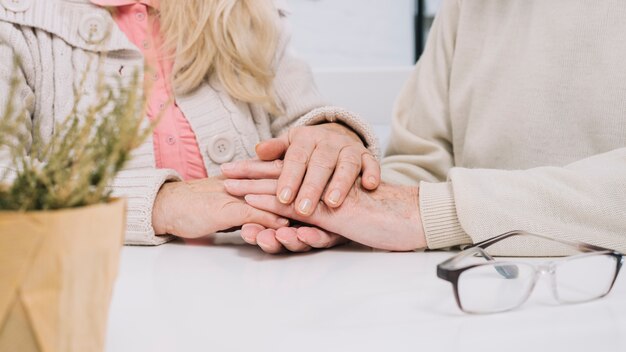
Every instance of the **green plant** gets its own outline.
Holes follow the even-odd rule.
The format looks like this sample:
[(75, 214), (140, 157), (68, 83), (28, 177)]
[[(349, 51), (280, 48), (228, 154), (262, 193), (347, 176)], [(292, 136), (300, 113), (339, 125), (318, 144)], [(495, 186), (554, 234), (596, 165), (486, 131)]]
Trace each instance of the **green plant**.
[(66, 118), (55, 126), (55, 134), (44, 143), (35, 124), (32, 131), (24, 131), (25, 112), (16, 110), (13, 103), (16, 97), (17, 77), (13, 77), (10, 83), (8, 102), (0, 119), (0, 149), (10, 156), (10, 160), (0, 160), (13, 171), (0, 174), (0, 210), (48, 210), (77, 207), (106, 202), (111, 194), (110, 185), (113, 179), (129, 159), (132, 151), (144, 142), (151, 132), (152, 126), (144, 119), (145, 103), (140, 75), (136, 72), (126, 84), (119, 78), (112, 84), (106, 84), (100, 75), (95, 86), (96, 97), (82, 108), (84, 97), (82, 92), (86, 84), (86, 73), (75, 92), (74, 108)]

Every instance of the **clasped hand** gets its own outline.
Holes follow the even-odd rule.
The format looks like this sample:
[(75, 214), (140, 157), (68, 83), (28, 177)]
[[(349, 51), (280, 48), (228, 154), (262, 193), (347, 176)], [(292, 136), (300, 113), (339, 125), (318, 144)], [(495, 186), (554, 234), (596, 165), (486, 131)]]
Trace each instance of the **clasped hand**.
[(257, 147), (258, 160), (241, 161), (222, 165), (223, 178), (211, 178), (188, 182), (173, 182), (165, 184), (158, 193), (153, 210), (153, 226), (157, 234), (171, 234), (186, 238), (195, 238), (241, 226), (244, 239), (250, 243), (257, 244), (267, 252), (276, 253), (285, 248), (292, 251), (306, 251), (313, 247), (328, 247), (345, 241), (343, 237), (311, 227), (288, 227), (289, 221), (275, 212), (260, 209), (245, 202), (243, 198), (246, 194), (275, 195), (282, 205), (293, 205), (295, 213), (290, 219), (297, 217), (303, 220), (315, 213), (321, 201), (325, 208), (332, 209), (337, 208), (345, 201), (357, 178), (362, 175), (361, 186), (367, 190), (376, 189), (380, 182), (380, 169), (377, 161), (354, 132), (341, 124), (330, 123), (321, 125), (294, 128), (282, 136), (260, 143)]
[[(294, 252), (308, 251), (312, 248), (328, 248), (352, 240), (371, 247), (394, 251), (407, 251), (426, 247), (426, 242), (418, 205), (419, 191), (417, 187), (394, 186), (380, 183), (379, 165), (369, 166), (370, 159), (362, 159), (361, 166), (349, 165), (342, 166), (341, 157), (335, 167), (334, 175), (330, 179), (330, 173), (326, 173), (320, 178), (309, 178), (310, 175), (320, 175), (316, 169), (320, 163), (312, 163), (313, 155), (306, 168), (305, 178), (295, 202), (291, 203), (283, 196), (285, 187), (291, 187), (290, 180), (298, 181), (300, 177), (293, 177), (292, 160), (286, 155), (284, 161), (241, 161), (224, 169), (224, 175), (231, 178), (224, 183), (226, 190), (232, 195), (245, 198), (246, 202), (258, 210), (262, 210), (309, 225), (275, 228), (269, 228), (260, 224), (245, 224), (241, 232), (245, 242), (258, 246), (268, 253), (278, 253), (288, 250)], [(276, 155), (264, 151), (271, 146), (263, 143), (259, 148), (259, 158), (267, 160)], [(309, 212), (302, 204), (308, 199), (317, 199), (320, 194), (324, 194), (321, 201), (313, 203)], [(331, 194), (338, 190), (339, 201), (335, 202)], [(348, 166), (352, 172), (339, 172)], [(366, 182), (371, 175), (377, 182)], [(364, 178), (357, 179), (361, 171)], [(362, 152), (361, 146), (354, 151)], [(311, 186), (307, 185), (306, 181), (311, 181)], [(370, 154), (361, 155), (370, 158)]]

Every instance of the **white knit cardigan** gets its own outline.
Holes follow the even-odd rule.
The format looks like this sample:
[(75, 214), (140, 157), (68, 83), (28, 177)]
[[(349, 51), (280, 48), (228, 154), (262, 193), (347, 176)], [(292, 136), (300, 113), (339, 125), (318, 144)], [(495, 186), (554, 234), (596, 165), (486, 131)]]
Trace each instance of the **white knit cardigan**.
[[(0, 2), (0, 107), (7, 103), (9, 81), (14, 73), (11, 66), (15, 54), (20, 58), (18, 96), (14, 103), (28, 112), (23, 117), (23, 126), (30, 131), (36, 123), (45, 139), (54, 134), (54, 125), (63, 119), (72, 109), (74, 97), (73, 89), (88, 70), (85, 93), (87, 105), (99, 72), (107, 79), (129, 79), (135, 71), (143, 72), (143, 55), (118, 28), (107, 11), (93, 5), (87, 0), (15, 0)], [(233, 160), (255, 157), (255, 146), (259, 141), (276, 136), (295, 125), (308, 125), (338, 120), (355, 130), (374, 154), (378, 155), (376, 139), (370, 129), (355, 115), (343, 110), (325, 106), (324, 102), (316, 88), (309, 68), (305, 63), (291, 55), (288, 49), (289, 36), (281, 19), (282, 32), (278, 52), (275, 85), (276, 94), (285, 111), (283, 116), (272, 116), (258, 105), (242, 103), (229, 96), (216, 79), (212, 79), (190, 94), (176, 97), (176, 102), (187, 118), (197, 138), (207, 172), (212, 176), (219, 174), (220, 163)], [(170, 236), (155, 236), (151, 222), (151, 214), (155, 197), (164, 181), (180, 179), (174, 170), (156, 169), (152, 140), (148, 140), (133, 154), (133, 158), (112, 184), (114, 196), (125, 196), (128, 200), (126, 244), (155, 245), (166, 242)], [(11, 172), (12, 168), (6, 150), (0, 147), (0, 172)], [(232, 152), (215, 156), (216, 143), (222, 148), (232, 148)], [(285, 12), (279, 9), (282, 18)]]

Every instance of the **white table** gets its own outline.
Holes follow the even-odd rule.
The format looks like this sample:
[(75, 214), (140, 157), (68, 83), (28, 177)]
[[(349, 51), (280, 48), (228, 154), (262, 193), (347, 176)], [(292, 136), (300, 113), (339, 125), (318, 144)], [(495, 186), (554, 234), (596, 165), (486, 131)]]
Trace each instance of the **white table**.
[(597, 302), (567, 306), (555, 306), (546, 280), (540, 282), (530, 300), (521, 309), (503, 314), (483, 316), (466, 315), (457, 309), (450, 284), (435, 277), (435, 266), (452, 254), (443, 252), (413, 253), (384, 253), (353, 245), (305, 254), (276, 256), (267, 255), (232, 236), (221, 235), (194, 244), (172, 243), (157, 247), (124, 247), (122, 256), (121, 270), (112, 302), (107, 343), (110, 352), (167, 351), (506, 351), (626, 351), (626, 289), (623, 272), (610, 296)]

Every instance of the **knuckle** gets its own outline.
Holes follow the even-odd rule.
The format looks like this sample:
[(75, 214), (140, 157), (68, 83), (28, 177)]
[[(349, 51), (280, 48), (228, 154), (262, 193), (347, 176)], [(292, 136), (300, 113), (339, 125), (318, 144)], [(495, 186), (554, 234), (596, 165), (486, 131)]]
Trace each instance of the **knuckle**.
[(356, 166), (358, 168), (362, 167), (361, 166), (361, 162), (362, 160), (359, 154), (354, 153), (350, 152), (345, 152), (340, 155), (339, 162), (340, 164), (344, 164), (352, 166)]
[(301, 188), (300, 193), (305, 197), (309, 197), (318, 196), (322, 193), (324, 189), (324, 185), (321, 185), (317, 183), (306, 183), (301, 186)]
[(335, 168), (336, 164), (336, 160), (328, 156), (320, 156), (322, 155), (312, 158), (309, 164), (310, 167), (319, 168), (327, 170), (332, 170)]
[(336, 146), (343, 143), (337, 143), (337, 142), (333, 137), (333, 140), (325, 139), (319, 142), (318, 144), (318, 148), (322, 150), (329, 151), (331, 151), (339, 148)]
[(360, 173), (361, 169), (361, 164), (348, 160), (350, 161), (342, 161), (339, 163), (337, 168), (339, 173), (344, 173), (350, 175), (354, 175)]
[(372, 167), (380, 168), (380, 164), (376, 157), (373, 155), (368, 151), (368, 152), (362, 154), (362, 158), (363, 162)]
[(334, 169), (337, 163), (338, 157), (338, 151), (333, 148), (319, 148), (312, 156), (310, 161), (310, 165), (311, 165), (325, 169)]
[(245, 173), (249, 172), (250, 168), (250, 164), (249, 160), (241, 160), (243, 161), (239, 161), (239, 171), (243, 173)]
[(277, 169), (281, 170), (282, 169), (284, 164), (283, 160), (278, 159), (273, 161), (273, 166)]
[(342, 173), (340, 174), (336, 174), (334, 178), (333, 179), (333, 187), (331, 187), (331, 189), (338, 188), (346, 188), (351, 187), (354, 182), (356, 178), (356, 176), (352, 176)]
[(250, 208), (246, 206), (241, 206), (243, 207), (239, 207), (239, 212), (240, 218), (248, 220), (251, 218), (252, 212)]
[(288, 151), (285, 157), (285, 161), (295, 163), (302, 164), (306, 165), (308, 163), (310, 155), (309, 155), (308, 151), (303, 148), (303, 147), (296, 145), (292, 145), (290, 149)]
[(364, 147), (363, 146), (363, 150), (361, 154), (362, 156), (365, 160), (369, 160), (377, 163), (377, 159), (369, 150)]
[(246, 220), (244, 221), (249, 221), (254, 219), (256, 214), (256, 210), (249, 206), (245, 205), (240, 207), (240, 213), (241, 219)]

